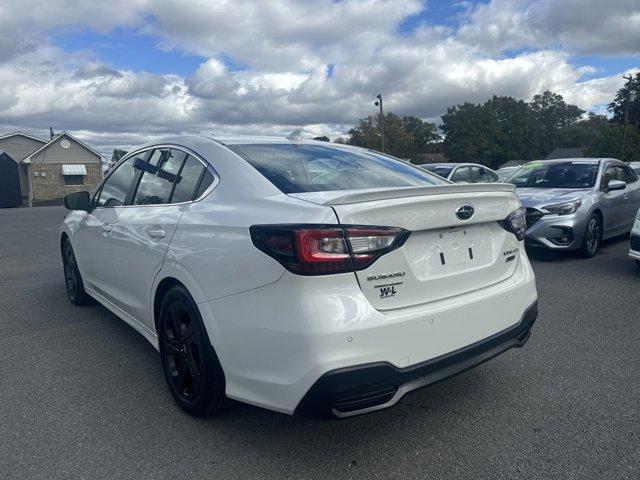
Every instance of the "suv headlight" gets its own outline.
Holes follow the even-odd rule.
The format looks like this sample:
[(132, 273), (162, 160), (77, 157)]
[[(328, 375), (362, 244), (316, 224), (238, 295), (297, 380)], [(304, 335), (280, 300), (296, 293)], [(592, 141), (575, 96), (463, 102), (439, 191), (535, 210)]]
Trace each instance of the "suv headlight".
[(575, 213), (579, 209), (582, 204), (582, 200), (580, 199), (568, 202), (559, 204), (551, 205), (543, 207), (543, 209), (551, 213), (561, 215), (566, 215)]
[(520, 242), (525, 238), (526, 226), (526, 208), (520, 207), (508, 215), (505, 219), (498, 222), (503, 228), (509, 232), (513, 233)]

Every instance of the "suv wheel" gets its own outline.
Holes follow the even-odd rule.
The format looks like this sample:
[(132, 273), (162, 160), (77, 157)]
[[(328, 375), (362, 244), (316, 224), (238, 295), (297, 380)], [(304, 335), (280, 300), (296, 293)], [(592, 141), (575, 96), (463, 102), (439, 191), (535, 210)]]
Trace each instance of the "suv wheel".
[(586, 258), (591, 258), (596, 254), (601, 242), (602, 232), (600, 217), (596, 214), (592, 214), (589, 218), (580, 251), (581, 255)]
[(69, 300), (75, 305), (85, 305), (90, 303), (90, 297), (86, 294), (81, 276), (70, 240), (66, 238), (63, 243), (62, 250), (62, 256), (66, 288)]
[(225, 385), (224, 374), (209, 339), (196, 304), (184, 286), (171, 287), (164, 298), (161, 306), (158, 327), (158, 334), (161, 359), (166, 380), (173, 397), (180, 407), (192, 416), (206, 416), (218, 413), (226, 406)]

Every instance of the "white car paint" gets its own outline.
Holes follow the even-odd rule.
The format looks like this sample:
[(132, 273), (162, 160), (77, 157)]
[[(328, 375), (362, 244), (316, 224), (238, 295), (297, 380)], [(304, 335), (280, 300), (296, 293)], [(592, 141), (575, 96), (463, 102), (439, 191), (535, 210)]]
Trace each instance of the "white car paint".
[[(526, 309), (536, 302), (535, 278), (521, 241), (497, 223), (520, 206), (513, 187), (505, 184), (478, 184), (301, 193), (286, 195), (248, 163), (225, 146), (236, 143), (310, 144), (327, 146), (323, 143), (254, 137), (227, 138), (217, 141), (204, 137), (176, 137), (141, 146), (121, 161), (148, 148), (173, 146), (198, 157), (215, 175), (215, 180), (198, 200), (172, 205), (130, 205), (96, 208), (90, 213), (73, 210), (62, 223), (61, 232), (70, 238), (87, 293), (135, 328), (158, 349), (154, 307), (155, 293), (163, 279), (176, 279), (186, 287), (199, 307), (210, 339), (224, 371), (228, 397), (291, 415), (315, 382), (330, 370), (383, 361), (397, 368), (406, 368), (475, 344), (519, 323)], [(268, 224), (341, 224), (397, 226), (412, 232), (403, 246), (386, 254), (362, 271), (313, 276), (295, 274), (253, 245), (249, 226)], [(403, 272), (393, 296), (382, 298), (375, 276)], [(471, 203), (477, 213), (468, 221), (459, 220), (453, 215), (458, 207)], [(398, 390), (393, 399), (373, 410), (394, 404), (407, 388)], [(450, 263), (446, 268), (439, 262), (443, 254)], [(349, 152), (355, 147), (332, 146)]]
[[(631, 232), (632, 237), (640, 238), (640, 208), (636, 214), (636, 218)], [(634, 259), (640, 262), (640, 254), (640, 249), (636, 249), (630, 248), (629, 252), (629, 256)]]

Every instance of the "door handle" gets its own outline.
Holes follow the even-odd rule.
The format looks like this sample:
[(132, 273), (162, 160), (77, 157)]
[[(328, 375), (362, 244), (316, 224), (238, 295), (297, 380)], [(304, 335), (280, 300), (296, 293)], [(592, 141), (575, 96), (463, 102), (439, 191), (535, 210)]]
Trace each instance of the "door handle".
[(147, 232), (148, 236), (155, 239), (161, 239), (165, 237), (166, 235), (166, 231), (161, 228), (157, 228), (151, 227)]
[(110, 233), (112, 230), (112, 226), (110, 224), (106, 223), (104, 224), (102, 224), (102, 228), (103, 232), (108, 233)]

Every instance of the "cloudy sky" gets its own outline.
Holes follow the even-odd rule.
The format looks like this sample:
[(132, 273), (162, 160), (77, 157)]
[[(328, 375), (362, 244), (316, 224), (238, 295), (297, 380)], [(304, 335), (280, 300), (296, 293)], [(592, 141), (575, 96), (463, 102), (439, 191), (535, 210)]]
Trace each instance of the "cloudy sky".
[(482, 102), (495, 93), (526, 99), (548, 88), (585, 109), (601, 112), (623, 82), (622, 75), (640, 68), (640, 0), (496, 0), (484, 1), (404, 0), (59, 0), (0, 0), (0, 133), (18, 130), (45, 136), (49, 125), (74, 133), (105, 153), (116, 147), (128, 147), (157, 136), (178, 133), (240, 133), (283, 134), (302, 126), (311, 134), (337, 135), (347, 130), (358, 118), (375, 113), (374, 96), (382, 92), (387, 109), (399, 114), (412, 114), (437, 122), (448, 106), (466, 101)]

